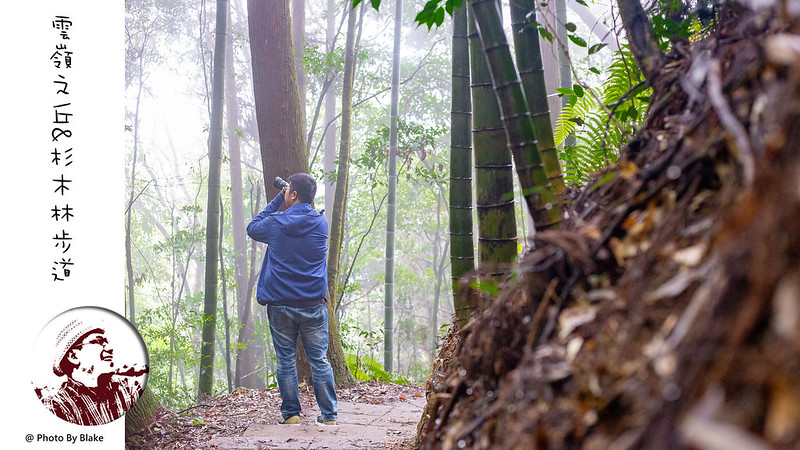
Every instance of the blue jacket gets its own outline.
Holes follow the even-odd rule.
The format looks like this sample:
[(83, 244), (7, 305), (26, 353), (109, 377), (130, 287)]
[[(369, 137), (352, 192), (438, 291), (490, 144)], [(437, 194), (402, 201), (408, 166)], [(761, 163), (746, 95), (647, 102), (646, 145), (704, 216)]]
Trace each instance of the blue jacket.
[(262, 305), (272, 304), (277, 305), (301, 306), (322, 303), (327, 295), (327, 278), (328, 224), (325, 216), (307, 203), (298, 203), (283, 211), (278, 211), (284, 202), (283, 196), (278, 194), (259, 215), (255, 217), (247, 227), (247, 233), (254, 240), (268, 244), (260, 272), (257, 290), (257, 302)]

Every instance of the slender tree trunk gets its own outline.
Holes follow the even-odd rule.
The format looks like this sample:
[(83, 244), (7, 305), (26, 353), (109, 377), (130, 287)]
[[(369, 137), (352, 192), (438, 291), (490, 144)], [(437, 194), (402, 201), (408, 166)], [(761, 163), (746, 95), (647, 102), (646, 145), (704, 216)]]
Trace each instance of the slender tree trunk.
[(451, 107), (450, 178), (449, 200), (450, 204), (450, 252), (453, 293), (453, 300), (456, 317), (456, 323), (459, 329), (466, 325), (470, 315), (471, 309), (464, 296), (456, 295), (461, 278), (475, 269), (474, 254), (472, 195), (472, 154), (471, 133), (472, 117), (470, 87), (470, 70), (467, 16), (467, 4), (453, 11)]
[(137, 95), (136, 108), (134, 119), (134, 135), (133, 152), (130, 177), (130, 195), (128, 205), (126, 212), (126, 228), (125, 243), (126, 261), (127, 283), (128, 309), (128, 319), (133, 326), (136, 327), (135, 312), (135, 300), (134, 279), (132, 257), (132, 215), (133, 205), (135, 198), (136, 162), (138, 155), (138, 149), (139, 109), (142, 87), (141, 76)]
[[(125, 244), (126, 254), (126, 263), (128, 282), (128, 303), (129, 321), (136, 327), (134, 297), (134, 281), (132, 261), (132, 238), (131, 233), (132, 211), (135, 198), (135, 179), (138, 148), (139, 115), (140, 103), (143, 85), (143, 63), (144, 43), (138, 55), (138, 85), (136, 105), (134, 116), (134, 148), (131, 169), (131, 193), (126, 214), (126, 240)], [(154, 422), (160, 409), (160, 404), (158, 399), (146, 385), (141, 396), (125, 415), (125, 423), (126, 437), (139, 432), (145, 429)]]
[(220, 197), (219, 231), (220, 229), (218, 244), (220, 277), (221, 281), (222, 309), (224, 322), (225, 342), (223, 347), (225, 359), (225, 367), (226, 379), (229, 393), (233, 391), (234, 386), (231, 359), (230, 325), (231, 323), (228, 313), (227, 288), (227, 284), (224, 257), (224, 240), (223, 236), (224, 232), (224, 205)]
[[(325, 190), (325, 214), (329, 224), (331, 223), (335, 188), (336, 186), (334, 181), (328, 180), (327, 175), (335, 170), (336, 150), (336, 136), (337, 132), (336, 117), (336, 97), (334, 89), (327, 89), (325, 101), (325, 123), (329, 124), (326, 132), (324, 145), (325, 151), (323, 161), (323, 170), (326, 175), (324, 182)], [(335, 51), (336, 25), (335, 17), (336, 0), (327, 0), (326, 47), (328, 53)]]
[(241, 131), (239, 125), (239, 109), (237, 99), (238, 88), (234, 76), (233, 40), (229, 38), (226, 42), (226, 89), (227, 137), (230, 162), (231, 194), (231, 229), (233, 234), (234, 254), (235, 288), (237, 311), (237, 326), (238, 332), (234, 380), (234, 386), (257, 389), (265, 387), (255, 375), (255, 344), (253, 340), (254, 327), (251, 311), (252, 297), (247, 295), (248, 270), (246, 232), (245, 225), (241, 152)]
[(348, 368), (345, 360), (335, 316), (336, 305), (339, 300), (338, 286), (341, 254), (343, 241), (346, 206), (346, 199), (348, 190), (353, 89), (355, 66), (355, 54), (356, 10), (349, 10), (346, 42), (345, 47), (345, 63), (343, 81), (342, 108), (342, 121), (340, 137), (339, 158), (336, 186), (330, 228), (330, 239), (328, 259), (328, 284), (329, 302), (328, 302), (330, 341), (337, 344), (329, 346), (328, 356), (334, 369), (334, 374), (337, 385), (353, 383), (354, 379)]
[(390, 126), (390, 145), (388, 157), (388, 192), (386, 238), (385, 271), (384, 340), (384, 366), (388, 373), (392, 371), (393, 314), (394, 274), (394, 259), (396, 208), (397, 165), (399, 106), (399, 79), (402, 21), (402, 0), (395, 0), (395, 16), (394, 39), (391, 85)]
[(639, 0), (617, 0), (619, 11), (628, 39), (632, 53), (645, 79), (652, 84), (652, 80), (656, 77), (663, 62), (663, 55), (660, 50), (653, 34), (653, 27)]
[(441, 186), (438, 186), (438, 193), (436, 187), (430, 187), (437, 202), (436, 209), (436, 227), (434, 237), (434, 248), (432, 266), (436, 281), (435, 280), (434, 296), (431, 315), (430, 338), (430, 360), (433, 361), (436, 355), (437, 338), (439, 326), (439, 318), (438, 314), (439, 310), (441, 291), (446, 279), (446, 264), (449, 247), (449, 242), (445, 239), (444, 246), (442, 243), (442, 229), (441, 222), (442, 204), (447, 194)]
[[(541, 40), (540, 45), (546, 85), (549, 93), (554, 93), (556, 88), (560, 88), (560, 77), (558, 65), (558, 43), (555, 39), (551, 41), (547, 40)], [(555, 2), (549, 1), (538, 8), (536, 20), (543, 26), (549, 30), (554, 31), (556, 22), (555, 15)], [(562, 107), (562, 98), (551, 94), (548, 98), (548, 104), (551, 112), (550, 116), (552, 124), (555, 124), (560, 116)]]
[(619, 45), (614, 34), (604, 23), (601, 19), (597, 18), (586, 3), (581, 4), (574, 0), (568, 0), (566, 5), (576, 13), (598, 39), (602, 41), (613, 54), (620, 50)]
[(212, 117), (209, 138), (209, 170), (206, 245), (205, 296), (199, 383), (198, 389), (200, 396), (209, 396), (213, 394), (214, 376), (214, 347), (216, 339), (216, 319), (218, 275), (217, 268), (219, 256), (217, 246), (219, 235), (221, 155), (224, 94), (225, 42), (227, 33), (228, 0), (217, 0), (214, 64), (212, 83)]
[(470, 14), (469, 27), (469, 36), (472, 104), (473, 118), (473, 140), (475, 161), (476, 197), (479, 236), (478, 255), (481, 263), (497, 263), (491, 270), (490, 276), (503, 275), (507, 269), (499, 266), (517, 261), (517, 246), (512, 159), (500, 114), (497, 97), (494, 92), (491, 77), (475, 23), (474, 14)]
[[(556, 46), (558, 49), (559, 85), (561, 88), (572, 89), (573, 85), (573, 81), (570, 66), (570, 62), (569, 41), (567, 35), (566, 25), (567, 21), (566, 0), (555, 0), (555, 24)], [(564, 146), (570, 147), (575, 145), (575, 137), (572, 135), (568, 135), (564, 142)], [(568, 106), (568, 96), (561, 96), (561, 108), (562, 110)]]
[(126, 232), (125, 243), (127, 282), (128, 305), (128, 319), (133, 326), (136, 327), (135, 313), (135, 280), (133, 271), (132, 254), (132, 213), (133, 207), (136, 197), (135, 189), (136, 171), (136, 167), (138, 156), (139, 134), (139, 119), (141, 98), (143, 89), (144, 79), (144, 53), (148, 35), (145, 34), (141, 49), (137, 49), (138, 54), (137, 77), (138, 82), (133, 129), (133, 151), (130, 176), (130, 193), (128, 206), (126, 212)]

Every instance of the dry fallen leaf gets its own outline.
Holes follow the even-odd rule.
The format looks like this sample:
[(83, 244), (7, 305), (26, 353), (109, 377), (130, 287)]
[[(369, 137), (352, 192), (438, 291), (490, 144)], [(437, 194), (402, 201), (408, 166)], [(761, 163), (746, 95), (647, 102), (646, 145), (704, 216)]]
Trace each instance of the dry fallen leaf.
[(628, 161), (623, 161), (618, 164), (619, 168), (619, 173), (622, 178), (626, 180), (630, 180), (638, 171), (638, 167), (635, 163)]
[(672, 254), (672, 259), (679, 264), (689, 267), (697, 266), (701, 261), (706, 252), (707, 248), (706, 243), (700, 243), (677, 251)]
[(565, 309), (559, 317), (558, 319), (560, 327), (559, 334), (559, 338), (563, 339), (570, 335), (574, 329), (595, 319), (597, 311), (597, 307), (588, 307), (580, 306)]
[(771, 396), (764, 427), (766, 437), (773, 442), (780, 442), (790, 439), (800, 431), (800, 403), (796, 402), (800, 395), (800, 391), (795, 383), (783, 377), (775, 379), (770, 385)]

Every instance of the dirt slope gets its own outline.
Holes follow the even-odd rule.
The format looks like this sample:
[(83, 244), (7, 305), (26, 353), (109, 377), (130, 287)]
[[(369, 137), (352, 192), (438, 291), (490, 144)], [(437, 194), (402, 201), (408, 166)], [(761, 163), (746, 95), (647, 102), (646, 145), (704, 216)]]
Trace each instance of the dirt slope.
[(727, 6), (719, 29), (699, 43), (677, 45), (655, 85), (651, 111), (641, 131), (624, 150), (619, 162), (586, 188), (569, 196), (570, 218), (561, 230), (538, 234), (535, 251), (525, 257), (495, 302), (444, 345), (427, 387), (429, 403), (419, 429), (419, 448), (590, 448), (800, 448), (800, 23), (792, 1), (783, 10), (759, 13)]

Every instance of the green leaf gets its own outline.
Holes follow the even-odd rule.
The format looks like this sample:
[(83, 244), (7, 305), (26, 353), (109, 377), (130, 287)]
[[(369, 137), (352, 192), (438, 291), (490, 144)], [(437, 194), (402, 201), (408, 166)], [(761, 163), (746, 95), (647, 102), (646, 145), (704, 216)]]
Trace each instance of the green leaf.
[(579, 36), (570, 34), (568, 37), (571, 41), (580, 47), (587, 47), (588, 43), (580, 37)]
[(589, 69), (591, 72), (596, 74), (599, 75), (601, 74), (601, 71), (595, 67), (590, 67)]
[(568, 102), (570, 106), (574, 106), (576, 104), (577, 100), (577, 96), (573, 94), (568, 96)]
[(381, 0), (371, 0), (371, 3), (373, 7), (375, 10), (379, 10), (380, 4), (381, 4)]
[(553, 42), (553, 35), (543, 27), (539, 27), (539, 32), (542, 38), (545, 39), (551, 43)]
[(608, 45), (604, 43), (599, 43), (601, 44), (596, 44), (591, 46), (588, 51), (588, 54), (591, 55), (597, 52), (601, 49)]
[(574, 93), (572, 89), (568, 88), (556, 88), (555, 90), (558, 94), (559, 92), (559, 96), (562, 97), (565, 95), (573, 95)]
[(617, 174), (614, 172), (609, 172), (604, 175), (591, 186), (590, 191), (590, 192), (595, 190), (604, 185), (616, 177)]
[(572, 32), (574, 33), (577, 29), (577, 27), (574, 23), (570, 22), (569, 22), (564, 25), (564, 26), (567, 31)]
[(427, 10), (423, 10), (418, 13), (415, 18), (415, 22), (420, 25), (427, 25), (429, 30), (431, 28), (431, 24), (432, 12)]
[(444, 21), (445, 11), (443, 8), (439, 7), (435, 12), (434, 15), (434, 22), (436, 23), (437, 27), (442, 25)]
[(415, 22), (421, 25), (427, 25), (429, 31), (435, 23), (438, 26), (442, 24), (444, 19), (444, 9), (438, 6), (442, 0), (429, 0), (426, 4), (422, 11), (419, 12), (415, 18)]
[(588, 4), (583, 0), (576, 0), (576, 2), (584, 6), (588, 7)]
[(474, 289), (479, 290), (493, 296), (499, 295), (499, 287), (495, 284), (489, 282), (485, 282), (471, 281), (469, 286)]
[(574, 84), (573, 87), (573, 91), (578, 98), (579, 98), (583, 97), (584, 93), (584, 91), (583, 87), (577, 84)]

